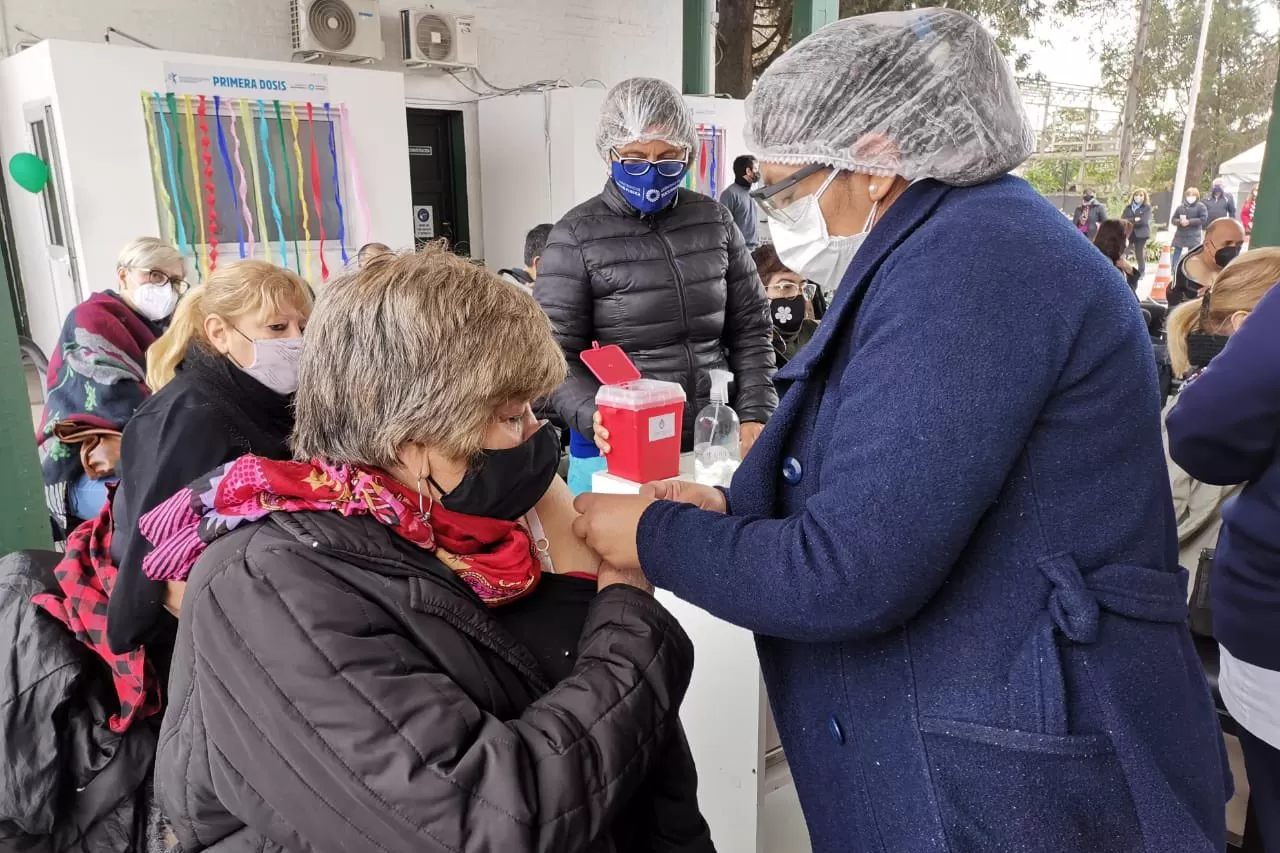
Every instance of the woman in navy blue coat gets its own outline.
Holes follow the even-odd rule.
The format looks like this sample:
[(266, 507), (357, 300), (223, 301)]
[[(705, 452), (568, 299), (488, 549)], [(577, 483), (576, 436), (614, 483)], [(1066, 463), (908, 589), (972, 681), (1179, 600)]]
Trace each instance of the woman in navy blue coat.
[(1121, 274), (1025, 182), (1007, 175), (1034, 147), (1012, 75), (983, 27), (958, 11), (929, 9), (842, 19), (807, 38), (770, 67), (747, 102), (750, 140), (767, 184), (755, 194), (771, 217), (771, 233), (784, 264), (839, 292), (810, 345), (776, 377), (785, 398), (725, 494), (686, 484), (650, 484), (642, 497), (584, 496), (576, 529), (612, 564), (642, 567), (654, 584), (755, 633), (766, 683), (816, 852), (1208, 853), (1223, 850), (1228, 779), (1215, 712), (1186, 627), (1185, 589), (1161, 441), (1155, 364), (1141, 314)]

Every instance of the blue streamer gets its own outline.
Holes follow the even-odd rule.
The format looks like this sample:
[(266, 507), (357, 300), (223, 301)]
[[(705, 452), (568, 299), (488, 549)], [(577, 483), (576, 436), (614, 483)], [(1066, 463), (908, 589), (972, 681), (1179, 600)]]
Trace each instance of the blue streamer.
[[(161, 98), (158, 92), (152, 92), (157, 102), (157, 109), (162, 130), (165, 159), (165, 164), (171, 186), (175, 187), (175, 194), (179, 185), (176, 174), (171, 135), (165, 111), (161, 103)], [(181, 207), (175, 195), (173, 204), (179, 245), (179, 251), (188, 242)]]
[(339, 168), (337, 157), (335, 131), (329, 102), (325, 102), (324, 107), (326, 118), (329, 123), (328, 143), (333, 165), (332, 181), (339, 221), (338, 237), (340, 244), (341, 255), (344, 265), (349, 263), (348, 253), (345, 244), (345, 216), (340, 187)]
[[(237, 197), (237, 190), (224, 129), (221, 121), (220, 104), (220, 96), (214, 95), (214, 120), (217, 127), (217, 134), (220, 154), (227, 176), (229, 186), (234, 202)], [(242, 220), (239, 210), (237, 210), (236, 220), (240, 259), (246, 259), (246, 248)], [(234, 122), (234, 112), (231, 118)]]
[(718, 199), (717, 186), (717, 173), (718, 163), (717, 161), (718, 131), (715, 125), (711, 125), (710, 181), (711, 199)]
[(276, 198), (276, 178), (269, 145), (269, 130), (266, 118), (266, 107), (262, 99), (257, 101), (259, 112), (259, 137), (268, 173), (268, 181), (270, 202), (274, 220), (276, 224), (281, 245), (282, 267), (287, 269), (289, 265), (288, 247), (283, 226), (282, 214)]

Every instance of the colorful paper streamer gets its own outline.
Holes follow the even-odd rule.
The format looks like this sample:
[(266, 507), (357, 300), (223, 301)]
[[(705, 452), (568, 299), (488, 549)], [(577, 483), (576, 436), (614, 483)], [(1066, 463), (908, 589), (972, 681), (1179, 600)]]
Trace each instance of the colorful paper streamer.
[(282, 266), (287, 269), (289, 265), (288, 245), (286, 239), (281, 210), (277, 200), (275, 171), (271, 157), (269, 142), (269, 131), (267, 123), (267, 111), (263, 101), (259, 99), (259, 127), (262, 149), (268, 173), (268, 183), (270, 194), (270, 203), (280, 242), (280, 249), (282, 257)]
[[(169, 126), (162, 110), (160, 114), (165, 138), (166, 155), (170, 158), (170, 173), (178, 192), (178, 196), (187, 221), (191, 224), (189, 231), (180, 226), (184, 242), (189, 247), (196, 273), (200, 276), (199, 254), (194, 241), (197, 227), (185, 186), (185, 177), (183, 147), (179, 122), (179, 112), (175, 95), (169, 92), (166, 96), (166, 102), (173, 120), (173, 141), (175, 145), (171, 148)], [(172, 152), (176, 148), (176, 158)]]
[(351, 138), (349, 117), (346, 104), (339, 105), (344, 147), (348, 171), (351, 176), (356, 202), (361, 212), (364, 238), (362, 242), (366, 244), (371, 242), (371, 220), (370, 213), (362, 182), (358, 159)]
[[(230, 190), (234, 198), (237, 193), (237, 185), (231, 162), (230, 153), (221, 119), (221, 96), (214, 95), (214, 119), (217, 130), (217, 135), (219, 151)], [(242, 214), (236, 218), (236, 224), (240, 259), (245, 259), (246, 251), (242, 217), (247, 211), (247, 205), (242, 210)], [(243, 199), (244, 186), (242, 181), (240, 186), (241, 198)], [(232, 117), (232, 126), (234, 131), (234, 111)], [(243, 167), (241, 173), (243, 177)]]
[[(289, 206), (291, 221), (294, 226), (293, 242), (295, 259), (295, 271), (300, 275), (302, 274), (301, 263), (301, 253), (298, 246), (297, 237), (297, 217), (294, 202), (295, 197), (286, 142), (280, 101), (276, 100), (273, 104), (275, 115), (289, 198)], [(299, 171), (299, 183), (303, 180)]]
[(337, 156), (335, 128), (329, 101), (323, 104), (328, 125), (328, 144), (331, 158), (332, 170), (332, 184), (338, 216), (338, 238), (340, 245), (341, 258), (345, 267), (350, 262), (345, 241), (345, 214), (341, 192), (339, 173), (339, 165)]
[[(242, 99), (239, 105), (244, 131), (245, 144), (249, 153), (257, 218), (263, 233), (262, 238), (265, 259), (271, 263), (273, 259), (263, 201), (263, 192), (253, 124), (248, 99)], [(253, 254), (254, 238), (252, 225), (251, 223), (249, 236), (250, 254)], [(234, 134), (235, 123), (233, 119), (232, 126)]]
[[(189, 94), (183, 96), (185, 112), (186, 143), (190, 153), (191, 178), (200, 238), (199, 253), (199, 266), (202, 279), (209, 274), (207, 251), (208, 240), (207, 231), (199, 170), (198, 144), (195, 127), (195, 111)], [(180, 145), (180, 155), (182, 150)]]
[(204, 166), (204, 187), (206, 194), (206, 205), (208, 217), (208, 244), (209, 272), (213, 272), (217, 265), (218, 247), (217, 234), (216, 189), (213, 179), (213, 161), (211, 149), (211, 139), (207, 117), (207, 105), (206, 96), (202, 94), (198, 97), (199, 137), (201, 156)]
[(306, 107), (309, 130), (309, 146), (312, 192), (312, 200), (315, 206), (318, 227), (319, 245), (319, 252), (322, 282), (327, 281), (329, 272), (324, 254), (326, 236), (323, 218), (322, 179), (315, 137), (314, 111), (312, 102), (307, 102)]
[(142, 91), (141, 98), (149, 145), (149, 158), (151, 163), (154, 182), (160, 195), (166, 228), (162, 229), (169, 234), (170, 243), (177, 247), (181, 246), (172, 209), (172, 200), (166, 186), (163, 171), (163, 155), (157, 137), (156, 122), (152, 115), (150, 95)]
[(312, 283), (312, 264), (310, 247), (311, 237), (308, 205), (305, 192), (305, 173), (302, 152), (299, 138), (300, 130), (295, 104), (290, 102), (289, 107), (291, 127), (293, 135), (293, 149), (296, 160), (298, 180), (298, 199), (302, 214), (303, 241), (307, 248), (305, 255), (303, 276), (308, 283)]

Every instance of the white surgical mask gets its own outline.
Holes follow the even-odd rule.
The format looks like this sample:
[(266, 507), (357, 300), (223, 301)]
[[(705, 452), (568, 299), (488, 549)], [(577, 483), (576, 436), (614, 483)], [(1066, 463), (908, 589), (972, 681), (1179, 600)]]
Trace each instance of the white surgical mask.
[(879, 202), (874, 203), (864, 229), (859, 234), (832, 237), (829, 233), (818, 200), (837, 174), (833, 173), (816, 193), (793, 202), (784, 209), (783, 217), (770, 220), (770, 233), (780, 260), (784, 265), (804, 278), (817, 283), (829, 294), (835, 291), (874, 224)]
[(179, 298), (173, 287), (168, 284), (144, 284), (137, 287), (132, 294), (132, 302), (140, 314), (152, 321), (160, 321), (169, 317), (176, 308)]
[(289, 395), (296, 392), (298, 385), (298, 377), (304, 338), (265, 339), (255, 340), (240, 332), (240, 334), (253, 343), (255, 356), (253, 362), (241, 369), (266, 387), (281, 395)]

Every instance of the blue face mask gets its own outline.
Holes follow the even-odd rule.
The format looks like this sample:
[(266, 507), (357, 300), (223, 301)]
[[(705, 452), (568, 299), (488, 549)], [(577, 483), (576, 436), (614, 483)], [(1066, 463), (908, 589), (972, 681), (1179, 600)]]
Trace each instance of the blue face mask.
[(670, 177), (661, 175), (656, 167), (651, 166), (644, 175), (636, 176), (628, 174), (620, 162), (612, 162), (611, 167), (612, 179), (628, 203), (643, 215), (651, 214), (664, 209), (671, 203), (684, 177), (687, 167), (678, 174)]

